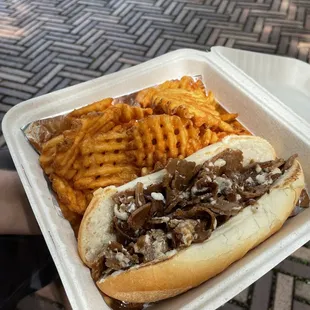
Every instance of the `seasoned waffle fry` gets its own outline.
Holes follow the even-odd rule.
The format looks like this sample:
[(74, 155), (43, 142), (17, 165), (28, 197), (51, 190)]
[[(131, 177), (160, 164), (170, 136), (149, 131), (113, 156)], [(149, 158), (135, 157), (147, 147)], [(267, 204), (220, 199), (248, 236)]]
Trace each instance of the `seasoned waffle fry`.
[(136, 157), (136, 165), (140, 167), (154, 167), (156, 162), (161, 162), (162, 164), (166, 164), (169, 158), (183, 158), (191, 154), (200, 148), (201, 144), (199, 141), (199, 130), (193, 126), (192, 122), (188, 120), (182, 120), (179, 116), (159, 115), (153, 115), (139, 121), (130, 129), (129, 134), (132, 139), (129, 148), (133, 150)]
[(157, 94), (157, 93), (167, 89), (182, 89), (190, 91), (195, 91), (198, 93), (205, 94), (205, 90), (203, 84), (200, 79), (195, 82), (192, 78), (188, 76), (184, 76), (179, 80), (173, 80), (167, 81), (155, 87), (148, 88), (140, 91), (137, 95), (136, 97), (136, 101), (139, 102), (142, 107), (150, 107), (152, 103), (152, 100), (153, 96)]
[(59, 201), (64, 205), (68, 207), (70, 210), (80, 214), (83, 214), (87, 206), (88, 202), (86, 199), (85, 195), (81, 192), (74, 189), (73, 188), (69, 183), (69, 182), (53, 174), (50, 178), (52, 182), (52, 186), (56, 193), (57, 193)]
[(161, 91), (154, 95), (152, 99), (152, 104), (156, 112), (163, 112), (169, 115), (177, 115), (181, 117), (190, 119), (194, 122), (195, 126), (199, 127), (205, 124), (211, 127), (218, 127), (222, 130), (230, 132), (234, 132), (233, 128), (222, 120), (218, 111), (216, 111), (214, 105), (209, 105), (210, 99), (208, 96), (199, 94), (185, 90), (181, 89), (174, 89), (168, 90)]
[(75, 110), (68, 114), (68, 117), (72, 117), (74, 118), (81, 117), (89, 113), (100, 112), (104, 112), (106, 109), (112, 105), (113, 98), (107, 98), (105, 99), (104, 99), (86, 106)]
[(215, 116), (219, 116), (219, 112), (215, 110), (214, 106), (209, 104), (210, 102), (210, 98), (204, 94), (197, 93), (182, 89), (172, 89), (170, 90), (164, 90), (159, 92), (152, 97), (152, 106), (155, 110), (162, 111), (170, 115), (175, 114), (176, 110), (180, 107), (186, 110), (186, 114), (180, 115), (180, 117), (193, 118), (191, 117), (203, 118), (205, 113), (209, 113)]
[(220, 115), (220, 117), (222, 121), (230, 123), (231, 122), (235, 120), (238, 116), (238, 114), (234, 113), (227, 113)]
[(206, 146), (213, 143), (217, 142), (219, 139), (216, 133), (210, 130), (211, 129), (206, 129), (205, 131), (201, 133), (200, 137), (201, 139), (201, 143), (204, 145), (202, 146)]
[(125, 183), (139, 176), (139, 169), (132, 165), (114, 165), (108, 164), (103, 167), (99, 167), (99, 169), (95, 166), (89, 169), (84, 170), (82, 173), (82, 177), (77, 177), (74, 182), (74, 187), (77, 189), (95, 189), (100, 187), (104, 187), (110, 185), (120, 185)]
[(122, 132), (117, 132), (112, 130), (105, 133), (99, 133), (93, 137), (88, 136), (81, 145), (81, 155), (87, 155), (91, 153), (99, 153), (111, 151), (119, 151), (126, 150), (128, 146), (128, 140), (129, 138), (126, 131)]

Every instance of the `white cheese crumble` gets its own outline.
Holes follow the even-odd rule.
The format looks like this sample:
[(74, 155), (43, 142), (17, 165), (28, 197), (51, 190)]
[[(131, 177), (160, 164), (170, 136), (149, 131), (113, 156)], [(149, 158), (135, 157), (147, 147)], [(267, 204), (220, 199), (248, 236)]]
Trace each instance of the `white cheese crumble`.
[(256, 177), (257, 182), (260, 184), (265, 185), (272, 184), (273, 182), (271, 178), (268, 178), (268, 176), (265, 172), (264, 174), (258, 175)]
[(276, 169), (272, 170), (270, 174), (273, 175), (277, 174), (281, 174), (282, 173), (280, 169), (278, 168), (274, 168)]
[(209, 182), (212, 182), (212, 180), (210, 176), (206, 176), (206, 180)]
[(238, 195), (237, 193), (236, 198), (237, 201), (241, 199), (241, 195), (239, 193)]
[(226, 161), (222, 159), (218, 159), (214, 162), (214, 166), (221, 167), (225, 166), (226, 165)]
[(198, 190), (196, 186), (195, 185), (191, 188), (191, 192), (194, 196), (198, 191)]
[(135, 201), (131, 201), (129, 205), (128, 206), (128, 212), (132, 213), (132, 212), (136, 210), (136, 206), (134, 202)]
[(248, 177), (245, 181), (245, 182), (251, 184), (255, 182), (253, 180), (252, 177)]
[(116, 203), (114, 206), (114, 213), (117, 218), (121, 220), (126, 221), (128, 219), (128, 215), (125, 211), (121, 211), (118, 209), (118, 205)]
[(216, 200), (211, 197), (210, 199), (210, 203), (211, 205), (215, 205), (216, 204)]
[(255, 171), (258, 173), (260, 173), (262, 170), (261, 166), (257, 164), (255, 168)]
[(166, 223), (170, 221), (170, 218), (166, 216), (161, 216), (163, 217), (153, 217), (151, 221), (151, 222), (156, 224), (157, 223)]
[(165, 256), (168, 257), (175, 256), (173, 255), (177, 254), (177, 250), (175, 249), (173, 250), (171, 250), (165, 253)]
[(156, 240), (153, 242), (153, 246), (155, 253), (155, 257), (159, 257), (165, 254), (162, 252), (163, 250), (163, 245), (162, 241), (158, 240)]
[(232, 210), (239, 210), (243, 207), (239, 206), (237, 207), (233, 207)]
[(218, 193), (220, 193), (224, 190), (226, 189), (230, 189), (231, 188), (233, 183), (232, 182), (230, 179), (228, 179), (221, 177), (216, 177), (214, 181), (214, 182), (218, 184)]
[(147, 245), (147, 246), (151, 244), (151, 239), (149, 235), (147, 233), (145, 236), (144, 242), (145, 240), (145, 245)]
[(116, 252), (115, 258), (118, 260), (122, 267), (127, 267), (130, 261), (130, 259), (125, 256), (122, 252), (118, 252), (117, 254)]
[(259, 184), (263, 184), (266, 183), (266, 174), (259, 174), (261, 175), (257, 175), (256, 178), (256, 179)]
[(184, 199), (188, 199), (190, 197), (190, 193), (188, 192), (181, 192), (180, 194), (180, 198)]
[(217, 225), (217, 221), (216, 218), (214, 218), (213, 229), (216, 229)]
[(167, 235), (167, 239), (172, 239), (172, 233), (167, 233), (166, 237)]
[(151, 196), (154, 200), (165, 201), (165, 199), (163, 195), (164, 194), (153, 192), (152, 191)]

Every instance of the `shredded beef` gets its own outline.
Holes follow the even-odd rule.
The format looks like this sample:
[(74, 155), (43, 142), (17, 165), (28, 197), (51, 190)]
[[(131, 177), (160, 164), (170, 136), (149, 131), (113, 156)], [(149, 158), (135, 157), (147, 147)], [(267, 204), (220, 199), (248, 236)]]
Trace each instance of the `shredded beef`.
[(92, 278), (96, 281), (99, 280), (103, 272), (106, 268), (105, 263), (104, 253), (101, 254), (92, 265), (91, 268), (91, 274)]
[(176, 207), (178, 203), (182, 202), (186, 198), (185, 189), (190, 185), (192, 180), (196, 175), (200, 169), (200, 166), (195, 166), (197, 165), (193, 162), (184, 161), (186, 160), (181, 161), (177, 159), (171, 159), (168, 163), (166, 168), (167, 172), (163, 180), (163, 186), (166, 192), (166, 205), (165, 214), (169, 213)]
[(211, 203), (209, 206), (210, 210), (214, 212), (216, 214), (220, 215), (233, 216), (239, 213), (239, 212), (242, 208), (243, 207), (239, 204), (235, 202), (231, 202), (223, 199), (221, 198), (222, 199), (218, 199), (215, 204), (212, 205)]
[(143, 206), (137, 209), (129, 216), (128, 220), (128, 224), (132, 229), (136, 230), (142, 228), (146, 222), (147, 222), (150, 215), (150, 211), (152, 207), (152, 203), (149, 202), (149, 203), (144, 204)]
[(168, 173), (166, 176), (170, 179), (170, 184), (172, 188), (177, 190), (179, 191), (183, 191), (187, 187), (191, 180), (194, 176), (196, 172), (196, 164), (193, 162), (181, 161), (177, 159), (170, 159), (167, 165), (166, 169)]
[[(98, 279), (100, 274), (131, 267), (136, 264), (144, 263), (164, 257), (167, 252), (187, 247), (194, 243), (204, 242), (210, 237), (214, 229), (222, 225), (249, 205), (254, 205), (259, 198), (269, 192), (274, 182), (288, 169), (293, 165), (296, 155), (291, 156), (287, 161), (280, 159), (264, 162), (251, 162), (243, 168), (243, 157), (242, 152), (238, 150), (227, 149), (201, 165), (197, 165), (193, 162), (176, 159), (169, 160), (166, 170), (167, 172), (162, 182), (145, 187), (142, 183), (138, 183), (134, 190), (130, 190), (114, 195), (114, 230), (118, 241), (110, 244), (105, 251), (103, 256), (94, 264), (92, 272), (94, 278)], [(309, 198), (305, 196), (299, 206), (309, 206)]]
[(257, 185), (259, 186), (248, 187), (248, 190), (240, 190), (238, 191), (242, 198), (245, 199), (251, 199), (260, 197), (265, 193), (268, 191), (271, 186), (272, 185)]
[(303, 208), (308, 208), (310, 204), (310, 200), (306, 190), (304, 188), (301, 192), (299, 199), (297, 203), (297, 205)]
[(139, 260), (137, 255), (136, 254), (132, 255), (120, 244), (116, 242), (112, 242), (108, 247), (104, 254), (105, 256), (105, 265), (109, 268), (116, 270), (127, 268), (135, 264), (139, 263)]
[[(239, 150), (225, 149), (227, 150), (225, 150), (214, 157), (208, 162), (205, 163), (210, 170), (215, 172), (218, 174), (224, 174), (230, 177), (234, 172), (239, 171), (242, 169), (242, 164), (243, 156), (241, 151)], [(223, 161), (224, 161), (223, 163), (219, 162), (219, 159)], [(211, 163), (214, 165), (210, 166), (210, 164)], [(221, 164), (225, 163), (224, 162), (226, 163), (223, 165)]]
[(274, 169), (278, 168), (284, 164), (285, 163), (284, 159), (277, 159), (273, 161), (269, 161), (265, 163), (261, 163), (260, 165), (262, 169), (265, 169), (265, 171), (269, 171), (269, 172), (273, 170)]
[(179, 209), (175, 211), (172, 215), (173, 218), (180, 219), (199, 219), (208, 220), (209, 224), (210, 224), (208, 228), (214, 229), (215, 217), (214, 213), (208, 208), (203, 206), (198, 205), (193, 207), (186, 211), (184, 210)]
[(151, 193), (154, 192), (162, 192), (164, 187), (163, 188), (162, 183), (157, 183), (159, 184), (153, 184), (144, 189), (144, 195), (148, 197), (151, 197)]
[(183, 246), (187, 247), (194, 241), (196, 232), (195, 228), (199, 222), (194, 220), (189, 219), (183, 220), (172, 219), (169, 223), (168, 225), (172, 230), (172, 234), (175, 246), (178, 247), (183, 247)]
[(296, 206), (292, 212), (290, 216), (291, 217), (295, 216), (302, 212), (305, 209), (303, 208), (308, 208), (310, 205), (309, 195), (305, 189), (304, 188), (301, 192), (300, 196), (297, 202)]
[(145, 200), (143, 192), (143, 184), (139, 182), (140, 183), (137, 183), (135, 191), (135, 203), (137, 207), (141, 207), (142, 206), (146, 203)]
[(160, 216), (164, 215), (164, 208), (165, 206), (163, 201), (156, 200), (152, 199), (151, 203), (151, 207), (150, 214), (152, 216)]
[(126, 204), (130, 203), (133, 197), (134, 199), (135, 190), (126, 190), (128, 191), (118, 193), (114, 195), (113, 199), (114, 201), (117, 205)]
[(203, 242), (208, 239), (211, 235), (212, 231), (212, 229), (206, 229), (206, 223), (202, 222), (199, 222), (195, 228), (196, 234), (194, 241), (193, 239), (193, 243), (199, 243)]
[(134, 240), (138, 239), (137, 238), (135, 235), (135, 232), (132, 230), (127, 222), (121, 221), (115, 217), (114, 218), (113, 220), (114, 224), (115, 232), (117, 235), (117, 237), (123, 241)]
[(168, 251), (169, 249), (167, 242), (167, 236), (165, 232), (159, 229), (155, 230), (151, 229), (147, 234), (140, 237), (139, 238), (135, 244), (134, 247), (135, 252), (143, 255), (143, 261), (146, 262), (154, 260), (160, 257)]
[(285, 163), (283, 169), (285, 171), (287, 170), (293, 165), (294, 161), (298, 156), (299, 155), (295, 154), (290, 157), (289, 158)]

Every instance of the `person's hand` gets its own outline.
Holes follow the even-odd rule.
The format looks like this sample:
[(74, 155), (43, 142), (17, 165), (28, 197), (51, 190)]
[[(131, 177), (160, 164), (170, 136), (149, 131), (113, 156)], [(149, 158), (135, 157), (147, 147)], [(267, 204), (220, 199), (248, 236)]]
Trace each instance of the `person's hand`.
[(1, 213), (0, 220), (0, 234), (18, 234), (22, 235), (35, 234), (41, 234), (40, 230), (28, 201), (22, 185), (18, 175), (16, 171), (0, 170), (0, 186), (1, 190), (0, 201), (0, 209)]

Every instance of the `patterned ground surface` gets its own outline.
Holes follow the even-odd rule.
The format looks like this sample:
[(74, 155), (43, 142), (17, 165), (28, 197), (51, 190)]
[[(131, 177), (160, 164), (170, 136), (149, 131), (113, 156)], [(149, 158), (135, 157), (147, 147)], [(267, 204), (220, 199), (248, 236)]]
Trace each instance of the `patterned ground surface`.
[[(0, 121), (10, 108), (21, 101), (81, 82), (134, 65), (172, 50), (183, 48), (192, 48), (204, 50), (214, 45), (220, 45), (299, 58), (310, 63), (310, 0), (291, 1), (287, 0), (161, 0), (113, 0), (109, 1), (99, 0), (0, 0)], [(310, 310), (310, 246), (301, 249), (223, 307), (226, 310), (250, 309), (255, 310), (277, 309)], [(48, 309), (45, 301), (36, 299), (36, 308)], [(20, 308), (26, 309), (32, 301), (28, 298)], [(5, 142), (0, 130), (0, 146), (4, 146)]]

